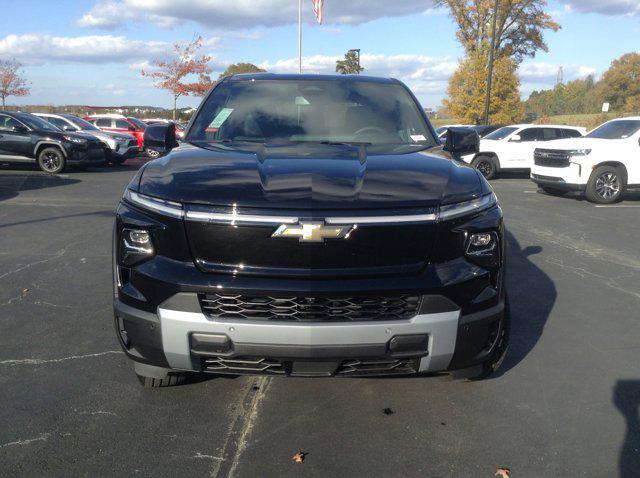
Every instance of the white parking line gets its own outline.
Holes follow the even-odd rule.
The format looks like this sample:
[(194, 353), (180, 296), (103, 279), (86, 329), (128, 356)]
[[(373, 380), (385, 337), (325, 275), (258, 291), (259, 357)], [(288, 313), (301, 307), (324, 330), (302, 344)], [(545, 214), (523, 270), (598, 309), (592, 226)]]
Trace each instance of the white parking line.
[(593, 207), (600, 208), (640, 208), (640, 205), (596, 205)]

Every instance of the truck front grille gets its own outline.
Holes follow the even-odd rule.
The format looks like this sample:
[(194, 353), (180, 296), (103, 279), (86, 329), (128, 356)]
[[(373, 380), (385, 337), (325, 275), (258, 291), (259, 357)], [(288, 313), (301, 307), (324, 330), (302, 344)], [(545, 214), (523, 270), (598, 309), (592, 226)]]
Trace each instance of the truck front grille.
[(211, 319), (238, 319), (313, 322), (334, 321), (332, 322), (398, 320), (409, 319), (417, 315), (421, 300), (420, 296), (362, 297), (280, 297), (208, 294), (200, 296), (200, 302), (204, 314)]
[(570, 163), (570, 157), (567, 151), (554, 150), (536, 149), (534, 155), (534, 161), (535, 165), (546, 167), (558, 167), (556, 168), (568, 167)]

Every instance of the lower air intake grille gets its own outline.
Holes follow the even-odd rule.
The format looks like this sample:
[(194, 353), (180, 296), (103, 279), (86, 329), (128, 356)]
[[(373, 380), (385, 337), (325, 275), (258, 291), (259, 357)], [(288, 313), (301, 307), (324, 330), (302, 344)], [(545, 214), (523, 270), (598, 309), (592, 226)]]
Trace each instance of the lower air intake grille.
[(240, 319), (315, 322), (332, 321), (336, 322), (396, 320), (409, 319), (417, 315), (421, 300), (419, 296), (366, 297), (278, 297), (210, 294), (199, 296), (203, 313), (212, 319)]
[(230, 358), (212, 357), (203, 359), (203, 371), (217, 373), (255, 374), (269, 374), (282, 375), (286, 373), (282, 362), (265, 358), (246, 357)]
[(374, 375), (412, 374), (417, 372), (419, 365), (419, 359), (399, 360), (387, 359), (389, 360), (351, 360), (343, 362), (335, 375), (353, 376)]

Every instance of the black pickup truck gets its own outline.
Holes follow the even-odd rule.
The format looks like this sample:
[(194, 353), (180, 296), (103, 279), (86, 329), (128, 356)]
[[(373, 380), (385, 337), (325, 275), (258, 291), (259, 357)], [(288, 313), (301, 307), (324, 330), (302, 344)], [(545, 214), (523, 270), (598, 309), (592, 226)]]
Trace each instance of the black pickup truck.
[(50, 174), (56, 174), (62, 172), (66, 166), (71, 166), (81, 168), (94, 165), (102, 165), (105, 161), (105, 147), (101, 141), (88, 134), (65, 132), (37, 116), (26, 113), (0, 111), (0, 162), (7, 162), (36, 163), (41, 170)]
[(145, 387), (176, 385), (189, 373), (343, 376), (397, 375), (455, 371), (466, 378), (484, 378), (498, 367), (508, 346), (509, 320), (504, 277), (505, 246), (503, 216), (491, 187), (478, 171), (454, 159), (479, 149), (476, 131), (452, 128), (443, 146), (414, 95), (397, 80), (366, 77), (254, 74), (229, 77), (218, 83), (202, 103), (179, 146), (172, 125), (150, 125), (145, 132), (145, 144), (166, 155), (144, 165), (130, 183), (118, 207), (113, 236), (115, 329), (121, 344)]

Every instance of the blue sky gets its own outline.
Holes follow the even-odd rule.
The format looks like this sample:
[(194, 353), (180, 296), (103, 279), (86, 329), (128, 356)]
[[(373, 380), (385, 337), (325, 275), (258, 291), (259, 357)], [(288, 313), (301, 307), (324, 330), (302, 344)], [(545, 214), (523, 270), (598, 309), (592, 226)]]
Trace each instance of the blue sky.
[[(24, 64), (26, 75), (31, 84), (31, 95), (24, 98), (9, 98), (9, 104), (81, 104), (96, 105), (139, 104), (169, 107), (171, 102), (169, 94), (155, 88), (152, 81), (139, 75), (140, 69), (153, 59), (168, 55), (172, 42), (189, 40), (200, 34), (205, 40), (204, 52), (214, 57), (211, 63), (215, 76), (231, 62), (251, 62), (275, 72), (297, 72), (297, 0), (55, 0), (24, 0), (8, 3), (0, 19), (0, 59), (15, 58)], [(437, 107), (445, 95), (447, 82), (462, 52), (455, 39), (455, 27), (445, 11), (433, 9), (430, 0), (325, 0), (325, 23), (321, 26), (314, 22), (310, 0), (303, 0), (304, 19), (303, 48), (305, 72), (331, 73), (337, 58), (350, 48), (362, 49), (362, 63), (368, 74), (398, 77), (411, 87), (425, 107)], [(533, 90), (552, 87), (559, 67), (563, 65), (566, 81), (592, 73), (601, 74), (615, 58), (640, 48), (640, 0), (559, 0), (549, 2), (548, 10), (563, 27), (559, 32), (545, 34), (550, 51), (523, 62), (520, 71), (524, 98)], [(196, 106), (199, 98), (182, 98), (179, 106)]]

